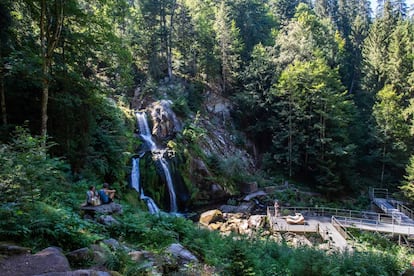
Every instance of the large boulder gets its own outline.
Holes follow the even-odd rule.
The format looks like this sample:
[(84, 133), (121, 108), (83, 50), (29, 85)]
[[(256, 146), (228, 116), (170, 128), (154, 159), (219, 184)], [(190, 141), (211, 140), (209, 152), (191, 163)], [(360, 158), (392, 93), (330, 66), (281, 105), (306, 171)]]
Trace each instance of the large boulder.
[(198, 262), (198, 261), (197, 257), (188, 250), (178, 243), (173, 243), (167, 248), (165, 252), (172, 255), (180, 264), (185, 264), (193, 262)]
[(151, 116), (153, 128), (152, 126), (152, 134), (159, 139), (163, 140), (174, 135), (177, 132), (181, 131), (182, 127), (175, 114), (171, 108), (172, 102), (168, 100), (163, 100), (152, 103), (148, 108)]
[(0, 262), (0, 271), (2, 276), (16, 276), (37, 275), (41, 275), (46, 273), (57, 272), (62, 272), (71, 271), (70, 266), (68, 261), (59, 248), (53, 247), (49, 247), (33, 255), (31, 254), (23, 254), (19, 255), (11, 256), (5, 259)]
[(69, 262), (73, 265), (78, 265), (84, 263), (88, 261), (93, 260), (93, 253), (89, 248), (85, 247), (83, 248), (77, 249), (66, 254), (66, 256)]
[(199, 222), (204, 225), (208, 226), (209, 224), (214, 222), (219, 221), (223, 218), (223, 214), (220, 210), (216, 209), (212, 210), (210, 210), (203, 213), (200, 216)]
[(108, 204), (104, 204), (96, 206), (91, 206), (87, 205), (81, 207), (81, 210), (85, 212), (85, 215), (91, 215), (93, 218), (97, 213), (102, 214), (122, 214), (123, 210), (122, 209), (122, 205), (119, 204), (114, 202), (112, 202)]
[(26, 247), (22, 247), (17, 245), (6, 243), (1, 243), (0, 246), (0, 255), (7, 255), (5, 256), (18, 255), (28, 253), (32, 252), (31, 251), (31, 249)]

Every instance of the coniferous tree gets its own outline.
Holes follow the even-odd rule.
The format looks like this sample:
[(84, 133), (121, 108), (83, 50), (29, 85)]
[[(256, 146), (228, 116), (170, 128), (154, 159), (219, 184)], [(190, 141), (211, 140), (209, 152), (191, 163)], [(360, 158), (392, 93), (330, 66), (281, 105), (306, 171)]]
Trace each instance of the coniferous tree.
[(199, 78), (203, 80), (208, 80), (215, 79), (220, 73), (220, 65), (219, 58), (213, 50), (216, 46), (216, 36), (214, 27), (216, 6), (215, 0), (186, 0), (185, 4), (188, 8), (191, 16), (195, 34), (194, 43), (192, 47), (195, 60), (196, 73)]
[(275, 54), (274, 50), (271, 46), (266, 47), (261, 44), (257, 44), (253, 50), (250, 63), (245, 68), (241, 74), (244, 89), (234, 96), (236, 106), (233, 111), (235, 118), (239, 125), (257, 145), (263, 151), (267, 150), (271, 142), (271, 136), (268, 130), (270, 118), (272, 117), (272, 109), (269, 103), (269, 91), (273, 84), (277, 75), (275, 61)]
[(338, 19), (338, 1), (336, 0), (316, 0), (314, 4), (314, 9), (316, 14), (321, 18), (325, 18), (329, 17), (332, 21), (333, 23), (337, 23)]
[[(332, 70), (321, 58), (307, 62), (296, 62), (284, 70), (280, 77), (278, 85), (271, 92), (276, 96), (273, 100), (275, 111), (279, 115), (275, 121), (279, 123), (272, 131), (273, 135), (272, 153), (276, 162), (286, 168), (290, 177), (299, 176), (299, 172), (304, 173), (308, 178), (312, 178), (320, 189), (329, 194), (344, 190), (349, 180), (344, 173), (350, 169), (354, 147), (351, 143), (347, 132), (354, 115), (354, 105), (346, 96), (346, 92), (340, 81), (337, 70)], [(344, 164), (349, 165), (348, 170)]]
[(405, 169), (405, 174), (404, 179), (401, 183), (400, 189), (404, 192), (405, 196), (412, 201), (414, 201), (414, 157), (413, 154), (410, 158), (409, 162)]
[[(387, 183), (386, 175), (387, 167), (389, 172), (396, 168), (403, 168), (405, 164), (404, 152), (407, 150), (407, 145), (405, 142), (409, 133), (408, 125), (403, 115), (402, 94), (398, 95), (394, 88), (390, 85), (386, 85), (383, 89), (378, 92), (377, 96), (377, 100), (373, 108), (373, 112), (377, 125), (377, 129), (379, 133), (381, 144), (381, 159), (380, 182), (382, 186), (390, 187), (391, 183)], [(392, 177), (391, 181), (395, 180)]]
[(295, 16), (276, 38), (276, 46), (280, 51), (278, 60), (279, 66), (283, 69), (294, 61), (297, 60), (311, 60), (316, 57), (323, 56), (330, 66), (334, 67), (337, 65), (341, 55), (340, 45), (342, 39), (336, 36), (332, 23), (329, 19), (322, 19), (318, 18), (308, 5), (301, 3), (298, 7)]
[(222, 90), (224, 94), (228, 93), (231, 89), (231, 85), (236, 82), (237, 76), (241, 61), (240, 56), (242, 46), (239, 37), (239, 30), (236, 26), (234, 19), (231, 19), (225, 1), (222, 1), (218, 8), (215, 26), (216, 32), (217, 46), (220, 58), (221, 66)]
[(229, 11), (234, 19), (239, 32), (240, 39), (244, 46), (241, 53), (242, 61), (244, 62), (248, 61), (254, 46), (260, 43), (264, 45), (271, 45), (273, 41), (272, 40), (271, 33), (272, 29), (277, 28), (278, 26), (275, 18), (271, 15), (267, 1), (251, 0), (237, 0), (235, 1), (228, 1)]
[(373, 95), (383, 87), (387, 80), (386, 73), (387, 63), (389, 59), (389, 53), (388, 51), (391, 40), (392, 34), (397, 22), (397, 19), (394, 15), (388, 1), (387, 0), (384, 10), (384, 14), (381, 18), (377, 18), (370, 29), (369, 34), (364, 43), (364, 47), (362, 51), (363, 57), (363, 64), (364, 76), (362, 86), (364, 90), (369, 92)]
[(414, 28), (414, 24), (407, 20), (400, 20), (393, 31), (388, 48), (389, 58), (387, 62), (386, 74), (388, 82), (392, 84), (399, 94), (404, 94), (407, 96), (411, 85), (408, 82), (410, 76), (414, 71), (414, 67), (413, 63), (414, 59), (413, 54), (413, 48), (414, 38), (413, 34)]
[(298, 5), (301, 1), (297, 0), (271, 0), (270, 3), (272, 9), (276, 14), (278, 18), (278, 19), (282, 24), (286, 24), (294, 15), (296, 10), (295, 10)]
[(361, 73), (362, 49), (364, 40), (368, 34), (368, 29), (369, 29), (371, 13), (370, 4), (369, 0), (356, 0), (346, 1), (340, 0), (338, 3), (337, 20), (334, 22), (341, 36), (344, 40), (344, 52), (340, 67), (342, 79), (348, 90), (352, 94), (360, 89)]

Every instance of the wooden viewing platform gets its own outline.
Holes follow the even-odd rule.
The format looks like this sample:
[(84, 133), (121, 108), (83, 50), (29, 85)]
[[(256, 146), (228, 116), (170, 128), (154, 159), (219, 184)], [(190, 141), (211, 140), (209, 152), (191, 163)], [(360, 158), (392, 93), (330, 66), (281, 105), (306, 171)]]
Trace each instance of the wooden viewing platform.
[[(301, 212), (305, 216), (305, 224), (302, 225), (288, 224), (285, 219), (281, 216), (275, 216), (275, 211), (274, 207), (268, 207), (267, 211), (267, 215), (272, 231), (281, 232), (309, 233), (318, 233), (323, 239), (327, 241), (333, 246), (337, 248), (341, 251), (352, 251), (353, 249), (351, 245), (347, 243), (346, 237), (348, 237), (347, 233), (342, 228), (340, 224), (333, 222), (331, 217), (325, 216), (309, 216), (303, 212)], [(294, 208), (295, 212), (291, 212), (293, 213), (300, 212), (299, 208)]]
[[(310, 232), (319, 233), (324, 240), (331, 240), (335, 246), (341, 250), (353, 250), (348, 242), (352, 243), (355, 240), (347, 229), (354, 228), (365, 231), (370, 231), (395, 235), (399, 236), (399, 241), (402, 237), (408, 243), (409, 238), (414, 237), (414, 211), (405, 206), (400, 202), (390, 198), (386, 189), (381, 189), (371, 188), (369, 193), (371, 201), (385, 213), (380, 213), (368, 211), (361, 211), (324, 207), (283, 207), (275, 214), (275, 208), (270, 206), (267, 209), (267, 216), (272, 230), (279, 232), (288, 232), (305, 233)], [(294, 214), (301, 213), (305, 218), (305, 225), (300, 225), (288, 224), (281, 214)]]

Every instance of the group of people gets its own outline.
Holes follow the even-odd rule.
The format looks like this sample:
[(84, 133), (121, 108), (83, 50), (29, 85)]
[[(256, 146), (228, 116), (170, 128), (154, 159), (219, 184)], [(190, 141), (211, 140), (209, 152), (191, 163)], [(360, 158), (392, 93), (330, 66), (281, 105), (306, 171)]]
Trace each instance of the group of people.
[(97, 192), (95, 186), (90, 186), (87, 192), (87, 205), (98, 206), (96, 205), (107, 204), (113, 202), (115, 195), (116, 190), (110, 189), (109, 190), (109, 185), (108, 183), (104, 183), (101, 189)]

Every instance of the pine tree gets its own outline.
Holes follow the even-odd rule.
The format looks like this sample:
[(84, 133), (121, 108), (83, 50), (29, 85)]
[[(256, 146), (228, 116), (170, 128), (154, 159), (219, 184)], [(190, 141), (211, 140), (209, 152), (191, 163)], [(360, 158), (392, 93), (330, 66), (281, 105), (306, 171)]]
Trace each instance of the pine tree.
[(404, 192), (405, 196), (412, 201), (414, 201), (414, 157), (413, 154), (410, 158), (409, 162), (405, 169), (405, 174), (404, 179), (401, 183), (400, 189)]
[(320, 189), (328, 193), (344, 190), (347, 180), (343, 173), (347, 171), (345, 164), (351, 166), (350, 162), (354, 148), (349, 139), (347, 130), (354, 115), (353, 103), (346, 96), (345, 89), (341, 84), (337, 70), (330, 69), (322, 59), (306, 62), (296, 62), (292, 65), (287, 67), (282, 73), (277, 86), (272, 89), (275, 113), (279, 115), (274, 121), (279, 123), (272, 129), (273, 136), (273, 148), (272, 153), (276, 163), (286, 168), (290, 177), (299, 176), (299, 172), (306, 174), (308, 178), (313, 178)]
[(409, 133), (408, 125), (403, 114), (402, 95), (398, 95), (394, 88), (390, 85), (386, 85), (383, 89), (378, 92), (377, 96), (377, 100), (373, 108), (373, 114), (376, 120), (378, 133), (379, 133), (379, 138), (381, 142), (381, 160), (380, 181), (382, 188), (385, 184), (386, 188), (391, 184), (386, 182), (386, 172), (395, 167), (403, 167), (405, 163), (404, 157), (404, 153), (407, 149), (407, 146), (405, 142)]
[(239, 67), (241, 62), (240, 55), (242, 47), (239, 37), (239, 30), (236, 26), (235, 21), (230, 18), (230, 14), (224, 1), (223, 0), (217, 10), (215, 27), (216, 31), (217, 49), (219, 53), (221, 64), (222, 90), (224, 94), (228, 93), (231, 89), (231, 85), (236, 82)]
[(301, 1), (297, 0), (271, 0), (270, 3), (272, 9), (276, 14), (279, 20), (282, 24), (287, 24), (288, 21), (294, 16), (296, 7), (298, 6)]

